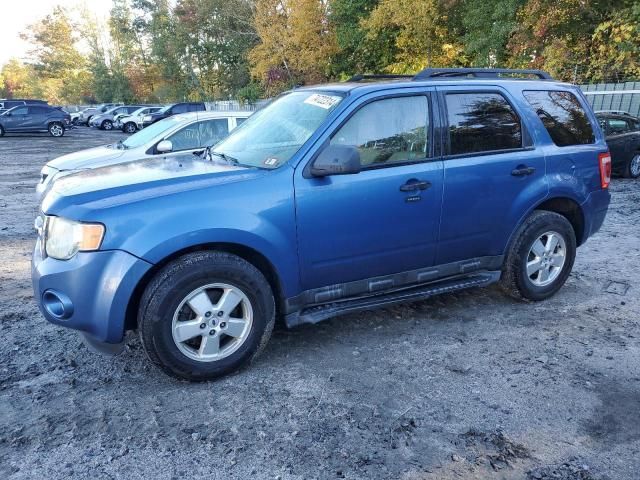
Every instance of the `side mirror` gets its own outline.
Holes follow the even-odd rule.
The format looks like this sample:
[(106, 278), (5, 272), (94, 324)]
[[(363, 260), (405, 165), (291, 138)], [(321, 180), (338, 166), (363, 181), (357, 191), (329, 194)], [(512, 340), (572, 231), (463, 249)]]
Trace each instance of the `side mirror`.
[(173, 148), (172, 142), (168, 140), (163, 140), (158, 143), (156, 147), (156, 151), (159, 153), (167, 153), (172, 152)]
[(360, 172), (361, 168), (359, 151), (354, 146), (340, 145), (329, 145), (318, 155), (311, 168), (311, 174), (317, 177), (321, 177), (333, 175), (356, 174)]

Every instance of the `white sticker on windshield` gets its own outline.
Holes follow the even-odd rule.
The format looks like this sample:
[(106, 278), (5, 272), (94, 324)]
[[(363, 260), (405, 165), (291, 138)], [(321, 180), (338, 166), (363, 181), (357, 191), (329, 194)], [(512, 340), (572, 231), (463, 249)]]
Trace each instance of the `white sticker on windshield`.
[(304, 103), (316, 106), (325, 109), (329, 109), (339, 102), (341, 97), (318, 94), (314, 94), (305, 99)]

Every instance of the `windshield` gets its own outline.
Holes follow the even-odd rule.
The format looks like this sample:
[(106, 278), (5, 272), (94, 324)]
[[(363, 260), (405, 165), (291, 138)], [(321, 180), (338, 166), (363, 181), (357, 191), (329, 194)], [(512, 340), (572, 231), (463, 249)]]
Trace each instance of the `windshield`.
[(179, 124), (181, 120), (175, 117), (170, 117), (155, 123), (132, 135), (122, 142), (122, 145), (126, 148), (135, 148), (147, 144), (167, 131)]
[(215, 146), (214, 152), (235, 159), (239, 164), (270, 169), (276, 168), (287, 162), (309, 138), (344, 97), (334, 92), (295, 91), (284, 95), (251, 116), (238, 127), (226, 138)]

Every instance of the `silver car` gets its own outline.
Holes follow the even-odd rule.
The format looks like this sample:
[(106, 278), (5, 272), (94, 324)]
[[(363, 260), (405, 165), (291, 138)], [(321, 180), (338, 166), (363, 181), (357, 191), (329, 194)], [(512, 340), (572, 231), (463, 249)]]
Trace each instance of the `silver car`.
[(113, 127), (121, 130), (126, 133), (135, 133), (138, 129), (137, 123), (147, 114), (157, 111), (164, 107), (156, 106), (150, 106), (148, 107), (142, 107), (130, 114), (123, 114), (115, 116)]
[(236, 127), (249, 117), (252, 112), (195, 112), (175, 115), (162, 120), (116, 143), (80, 151), (59, 157), (49, 162), (42, 168), (39, 182), (36, 188), (37, 196), (40, 200), (58, 178), (80, 171), (134, 161), (179, 155), (191, 152), (197, 152), (217, 143)]
[(81, 111), (78, 120), (78, 124), (84, 124), (89, 125), (90, 120), (97, 114), (101, 114), (112, 108), (122, 104), (106, 103), (88, 107)]
[(101, 114), (97, 114), (90, 119), (89, 126), (99, 128), (105, 130), (112, 130), (114, 127), (114, 117), (119, 114), (130, 114), (144, 106), (142, 105), (126, 105), (112, 108)]

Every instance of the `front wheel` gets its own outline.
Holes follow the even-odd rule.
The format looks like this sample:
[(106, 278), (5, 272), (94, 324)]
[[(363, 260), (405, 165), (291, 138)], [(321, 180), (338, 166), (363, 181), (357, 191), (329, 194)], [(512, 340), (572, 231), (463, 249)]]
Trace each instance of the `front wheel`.
[(52, 122), (54, 123), (49, 124), (48, 129), (50, 135), (54, 137), (62, 137), (64, 134), (64, 127), (61, 123), (57, 122)]
[(576, 252), (576, 237), (571, 223), (563, 216), (554, 212), (544, 211), (535, 211), (525, 221), (516, 234), (505, 260), (500, 284), (507, 293), (516, 298), (537, 301), (547, 299), (556, 293), (565, 283), (572, 269)]
[(640, 177), (640, 153), (636, 153), (629, 161), (626, 166), (624, 173), (624, 177), (636, 179)]
[(269, 284), (262, 273), (251, 264), (234, 255), (223, 252), (206, 251), (188, 254), (170, 263), (157, 274), (147, 287), (141, 299), (138, 317), (140, 338), (144, 349), (151, 361), (167, 373), (176, 377), (194, 381), (210, 380), (232, 372), (251, 362), (261, 351), (270, 337), (275, 321), (275, 301)]
[(113, 123), (109, 120), (104, 120), (101, 125), (101, 128), (104, 130), (112, 130), (113, 128)]

